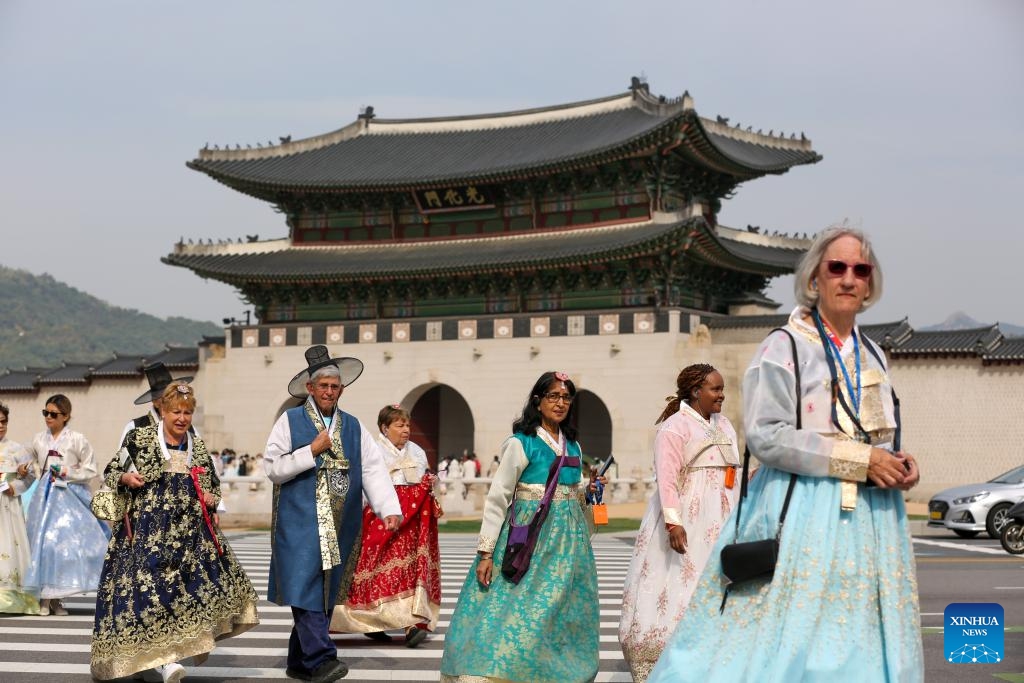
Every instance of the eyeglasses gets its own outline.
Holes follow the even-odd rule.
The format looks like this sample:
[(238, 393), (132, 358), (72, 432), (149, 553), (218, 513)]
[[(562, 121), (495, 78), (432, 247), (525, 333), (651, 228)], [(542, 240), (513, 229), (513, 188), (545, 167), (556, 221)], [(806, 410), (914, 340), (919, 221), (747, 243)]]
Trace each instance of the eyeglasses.
[(567, 405), (572, 403), (574, 397), (569, 394), (563, 394), (555, 392), (550, 392), (543, 395), (544, 399), (552, 403), (564, 402)]
[(60, 416), (64, 415), (64, 413), (58, 412), (49, 411), (45, 409), (41, 410), (43, 417), (48, 417), (52, 419), (56, 419)]
[(860, 279), (867, 279), (871, 277), (874, 268), (873, 264), (861, 262), (853, 264), (849, 264), (840, 260), (830, 260), (826, 262), (826, 270), (831, 276), (840, 277), (846, 273), (847, 269), (852, 268), (854, 276)]

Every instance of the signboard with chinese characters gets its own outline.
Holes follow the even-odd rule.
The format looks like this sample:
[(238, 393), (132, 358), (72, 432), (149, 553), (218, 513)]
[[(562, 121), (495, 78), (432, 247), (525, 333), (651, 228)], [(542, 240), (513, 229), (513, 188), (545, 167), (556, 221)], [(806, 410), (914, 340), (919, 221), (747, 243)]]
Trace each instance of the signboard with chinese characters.
[(491, 188), (478, 185), (468, 185), (464, 186), (454, 186), (424, 190), (417, 190), (413, 192), (418, 207), (421, 213), (428, 214), (433, 213), (485, 209), (494, 207), (494, 201)]

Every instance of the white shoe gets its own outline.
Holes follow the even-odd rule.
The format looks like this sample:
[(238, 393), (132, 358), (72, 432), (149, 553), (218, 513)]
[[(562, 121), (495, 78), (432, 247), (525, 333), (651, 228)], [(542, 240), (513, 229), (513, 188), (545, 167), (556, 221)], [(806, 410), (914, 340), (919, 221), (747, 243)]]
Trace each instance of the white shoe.
[(160, 674), (163, 683), (177, 683), (185, 678), (185, 668), (176, 662), (172, 662), (161, 666), (155, 667), (155, 671)]
[(47, 598), (46, 600), (40, 600), (40, 605), (39, 616), (50, 616), (50, 602)]

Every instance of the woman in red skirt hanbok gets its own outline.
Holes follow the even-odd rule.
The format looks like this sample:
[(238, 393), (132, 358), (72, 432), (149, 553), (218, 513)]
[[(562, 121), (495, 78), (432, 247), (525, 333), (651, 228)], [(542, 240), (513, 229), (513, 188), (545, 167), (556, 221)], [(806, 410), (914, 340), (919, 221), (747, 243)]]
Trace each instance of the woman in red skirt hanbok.
[(404, 628), (406, 647), (416, 647), (435, 629), (439, 615), (441, 594), (437, 520), (442, 513), (436, 497), (437, 477), (428, 471), (428, 462), (424, 450), (410, 441), (410, 414), (396, 404), (383, 407), (378, 416), (378, 445), (386, 463), (402, 508), (403, 522), (398, 532), (388, 532), (369, 507), (364, 508), (362, 546), (346, 600), (335, 608), (331, 623), (331, 632), (362, 633), (378, 641), (391, 641), (387, 630)]

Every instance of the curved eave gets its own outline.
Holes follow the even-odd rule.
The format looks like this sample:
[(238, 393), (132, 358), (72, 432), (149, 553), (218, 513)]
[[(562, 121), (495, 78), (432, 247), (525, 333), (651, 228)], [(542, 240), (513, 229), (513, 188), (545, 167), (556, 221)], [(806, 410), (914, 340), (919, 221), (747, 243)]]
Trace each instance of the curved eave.
[(200, 276), (239, 286), (249, 284), (375, 281), (485, 275), (557, 268), (584, 268), (683, 251), (692, 243), (698, 246), (688, 252), (702, 260), (727, 269), (769, 276), (790, 272), (790, 254), (774, 254), (782, 250), (759, 247), (749, 251), (761, 255), (759, 261), (716, 238), (703, 217), (682, 220), (585, 229), (560, 230), (468, 239), (389, 243), (366, 243), (338, 246), (286, 246), (280, 249), (246, 253), (190, 253), (180, 251), (162, 258), (164, 263), (190, 269)]
[(700, 227), (696, 227), (691, 234), (694, 239), (689, 251), (698, 253), (703, 260), (725, 269), (768, 277), (773, 277), (793, 273), (804, 251), (799, 249), (787, 249), (743, 243), (719, 237), (707, 223), (702, 220)]
[(684, 120), (680, 133), (679, 153), (697, 163), (723, 173), (747, 180), (769, 174), (781, 174), (796, 166), (816, 163), (822, 160), (822, 156), (810, 148), (810, 141), (800, 142), (724, 129), (721, 133), (708, 130), (709, 125), (692, 110), (683, 115)]

